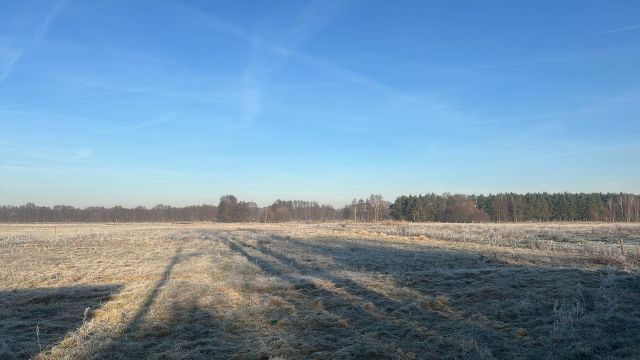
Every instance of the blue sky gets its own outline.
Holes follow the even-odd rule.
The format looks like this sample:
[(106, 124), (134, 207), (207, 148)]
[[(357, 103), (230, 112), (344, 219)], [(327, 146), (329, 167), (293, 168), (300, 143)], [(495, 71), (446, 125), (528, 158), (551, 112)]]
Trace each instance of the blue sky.
[(9, 204), (134, 205), (215, 203), (226, 192), (264, 205), (278, 198), (315, 200), (336, 205), (373, 193), (382, 193), (389, 201), (399, 194), (437, 192), (489, 193), (503, 191), (607, 191), (640, 193), (640, 1), (155, 1), (42, 1), (2, 0), (0, 10), (0, 203)]

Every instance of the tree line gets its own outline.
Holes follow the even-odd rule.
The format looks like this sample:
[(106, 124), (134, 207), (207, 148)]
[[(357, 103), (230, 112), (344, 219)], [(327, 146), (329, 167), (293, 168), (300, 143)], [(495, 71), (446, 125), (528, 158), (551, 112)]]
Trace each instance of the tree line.
[(0, 222), (9, 223), (67, 222), (187, 222), (208, 221), (231, 222), (274, 222), (297, 221), (328, 221), (341, 219), (341, 210), (337, 210), (330, 205), (321, 205), (314, 201), (292, 200), (278, 200), (266, 207), (259, 207), (255, 202), (240, 201), (233, 195), (226, 195), (221, 197), (217, 206), (207, 204), (182, 207), (176, 207), (160, 204), (150, 208), (140, 206), (133, 208), (126, 208), (119, 206), (109, 208), (105, 207), (94, 207), (78, 208), (66, 205), (58, 205), (50, 207), (37, 205), (30, 203), (20, 206), (0, 206)]
[(326, 221), (343, 220), (358, 222), (375, 222), (389, 219), (416, 222), (476, 222), (563, 221), (589, 221), (640, 222), (640, 196), (626, 193), (531, 193), (524, 194), (504, 193), (486, 195), (442, 194), (431, 193), (424, 195), (401, 195), (392, 203), (385, 201), (379, 193), (364, 199), (356, 199), (339, 209), (313, 201), (295, 200), (277, 200), (268, 206), (262, 207), (253, 202), (240, 201), (233, 195), (222, 196), (217, 206), (208, 204), (180, 207), (174, 207), (160, 204), (150, 208), (143, 207), (127, 208), (116, 206), (111, 208), (101, 207), (77, 208), (65, 205), (57, 205), (52, 207), (40, 206), (30, 203), (20, 206), (0, 206), (0, 222), (10, 223), (57, 222), (194, 222), (199, 221), (244, 222)]
[(398, 220), (421, 222), (428, 221), (451, 222), (480, 222), (484, 221), (507, 222), (532, 221), (608, 221), (635, 222), (640, 221), (640, 196), (626, 193), (544, 193), (523, 194), (507, 193), (485, 195), (441, 194), (411, 195), (398, 197), (390, 207), (390, 214), (393, 219)]
[(77, 208), (66, 205), (57, 205), (52, 207), (38, 206), (31, 202), (21, 206), (0, 206), (0, 222), (22, 223), (45, 222), (179, 222), (208, 221), (215, 218), (217, 213), (217, 207), (212, 205), (200, 205), (181, 207), (174, 207), (160, 204), (150, 208), (141, 206), (133, 208), (126, 208), (119, 206), (109, 208), (103, 207), (95, 207)]

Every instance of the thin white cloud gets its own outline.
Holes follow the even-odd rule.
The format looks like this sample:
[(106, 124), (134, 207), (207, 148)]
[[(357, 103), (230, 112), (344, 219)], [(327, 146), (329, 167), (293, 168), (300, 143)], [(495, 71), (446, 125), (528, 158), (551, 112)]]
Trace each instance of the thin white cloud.
[(127, 93), (144, 95), (153, 97), (197, 103), (206, 104), (224, 104), (229, 102), (229, 94), (222, 92), (200, 92), (192, 90), (177, 91), (160, 89), (153, 86), (146, 86), (134, 85), (124, 82), (118, 82), (111, 79), (108, 80), (95, 77), (78, 76), (74, 75), (57, 75), (53, 78), (86, 87)]
[[(21, 106), (11, 107), (0, 107), (0, 121), (4, 118), (14, 118), (18, 117), (27, 119), (31, 118), (36, 119), (42, 119), (55, 120), (60, 119), (64, 121), (72, 121), (80, 123), (88, 123), (92, 124), (91, 128), (86, 132), (89, 134), (97, 133), (98, 134), (114, 134), (135, 132), (139, 130), (159, 126), (174, 121), (175, 116), (169, 114), (155, 119), (135, 122), (133, 121), (128, 125), (114, 124), (114, 122), (105, 118), (98, 118), (83, 116), (77, 116), (58, 113), (54, 111), (44, 111), (20, 110)], [(0, 141), (0, 149), (3, 145), (15, 147), (19, 145), (4, 142)], [(32, 149), (36, 149), (36, 147), (29, 147)], [(46, 149), (47, 152), (52, 149)], [(15, 107), (19, 110), (14, 110)]]
[(636, 24), (638, 25), (634, 25), (618, 28), (602, 31), (597, 33), (597, 35), (601, 35), (617, 33), (633, 31), (638, 30), (640, 30), (640, 24)]
[[(296, 50), (295, 47), (300, 45), (311, 37), (312, 33), (309, 29), (305, 29), (300, 25), (294, 28), (291, 37), (293, 38), (292, 45), (284, 45), (264, 38), (258, 35), (237, 26), (216, 16), (190, 6), (182, 4), (177, 5), (179, 10), (193, 22), (200, 25), (236, 38), (251, 44), (254, 52), (258, 49), (267, 51), (286, 59), (292, 59), (303, 64), (325, 71), (332, 73), (340, 77), (345, 81), (364, 86), (371, 89), (396, 93), (397, 91), (367, 76), (330, 61)], [(314, 23), (315, 30), (322, 28), (322, 23)], [(322, 15), (327, 23), (328, 19), (328, 15)], [(301, 18), (303, 19), (308, 18), (308, 13)], [(256, 61), (252, 57), (252, 61)]]
[(55, 2), (51, 9), (47, 15), (42, 25), (38, 29), (34, 37), (34, 41), (35, 45), (42, 41), (49, 31), (52, 24), (62, 11), (67, 7), (71, 0), (61, 0), (56, 2)]
[[(12, 171), (4, 174), (0, 171), (0, 175), (8, 175), (12, 176), (17, 175), (17, 171), (26, 172), (32, 172), (62, 175), (66, 177), (70, 174), (88, 174), (98, 176), (105, 176), (127, 178), (138, 180), (151, 180), (155, 181), (159, 180), (176, 179), (187, 179), (193, 182), (193, 174), (189, 172), (177, 170), (172, 170), (155, 166), (134, 166), (125, 164), (118, 162), (95, 163), (90, 166), (80, 166), (70, 163), (54, 163), (50, 162), (44, 163), (27, 163), (16, 161), (4, 163), (0, 161), (0, 169), (4, 169)], [(224, 174), (218, 171), (201, 171), (197, 173), (203, 177), (214, 178), (223, 176)]]
[(67, 150), (59, 148), (36, 146), (0, 141), (0, 151), (10, 156), (7, 158), (18, 159), (16, 158), (27, 159), (37, 159), (49, 162), (48, 163), (70, 160), (87, 159), (95, 154), (95, 150), (89, 147), (81, 148), (74, 150)]
[(132, 124), (127, 126), (117, 127), (106, 129), (98, 132), (106, 134), (127, 133), (134, 132), (143, 129), (150, 128), (162, 125), (170, 122), (173, 120), (173, 116), (167, 115), (154, 120), (144, 121)]
[(469, 66), (445, 69), (438, 70), (426, 73), (419, 73), (403, 76), (399, 76), (388, 78), (388, 80), (410, 79), (414, 78), (427, 77), (437, 75), (471, 72), (486, 70), (490, 70), (531, 65), (554, 62), (559, 59), (550, 57), (548, 58), (540, 58), (517, 61), (483, 65)]
[(252, 68), (250, 65), (246, 70), (243, 79), (244, 88), (242, 90), (240, 122), (241, 127), (246, 128), (251, 127), (260, 113), (262, 108), (262, 90), (260, 86), (257, 82), (252, 73)]
[(11, 48), (7, 50), (4, 56), (0, 56), (0, 82), (4, 81), (11, 73), (14, 67), (25, 54), (35, 49), (43, 40), (48, 34), (53, 23), (63, 10), (69, 4), (70, 0), (61, 0), (55, 2), (47, 14), (43, 22), (39, 25), (35, 25), (35, 30), (31, 39), (30, 39), (22, 46), (16, 46), (14, 43)]
[(300, 53), (296, 49), (311, 38), (335, 18), (336, 14), (341, 10), (345, 3), (337, 1), (316, 1), (309, 4), (299, 15), (291, 28), (279, 35), (281, 42), (270, 41), (254, 33), (243, 29), (214, 15), (209, 14), (194, 7), (182, 4), (176, 4), (177, 8), (193, 22), (205, 27), (236, 38), (248, 43), (251, 49), (251, 53), (248, 63), (240, 77), (239, 114), (237, 120), (241, 128), (247, 128), (252, 126), (262, 111), (267, 80), (264, 74), (270, 73), (281, 66), (290, 58), (314, 66), (323, 66), (335, 71), (336, 65), (328, 64), (314, 57)]
[[(295, 28), (291, 37), (295, 40), (293, 45), (273, 41), (255, 33), (246, 30), (236, 25), (218, 17), (188, 5), (180, 4), (176, 10), (188, 18), (192, 22), (249, 43), (255, 51), (260, 50), (279, 56), (283, 61), (289, 59), (318, 70), (334, 75), (344, 82), (360, 86), (368, 90), (376, 92), (386, 97), (391, 110), (393, 104), (399, 99), (413, 103), (416, 117), (428, 115), (432, 121), (446, 121), (451, 124), (462, 125), (472, 118), (451, 106), (437, 97), (403, 92), (374, 78), (329, 60), (297, 50), (295, 47), (300, 45), (302, 40), (311, 36), (312, 31), (307, 31), (303, 28)], [(521, 65), (541, 61), (536, 59), (513, 63), (488, 65), (471, 68), (456, 69), (453, 71), (467, 71), (479, 69)], [(307, 13), (303, 14), (302, 19), (307, 19), (314, 14), (312, 6)], [(314, 29), (320, 29), (328, 20), (313, 24)], [(324, 15), (325, 20), (330, 17)], [(255, 66), (250, 62), (250, 66)]]
[(23, 54), (23, 50), (14, 49), (10, 49), (6, 55), (0, 59), (0, 83), (9, 75), (13, 68), (13, 67)]
[(76, 160), (85, 159), (90, 157), (94, 155), (95, 151), (91, 148), (84, 148), (78, 150), (73, 153), (72, 159)]

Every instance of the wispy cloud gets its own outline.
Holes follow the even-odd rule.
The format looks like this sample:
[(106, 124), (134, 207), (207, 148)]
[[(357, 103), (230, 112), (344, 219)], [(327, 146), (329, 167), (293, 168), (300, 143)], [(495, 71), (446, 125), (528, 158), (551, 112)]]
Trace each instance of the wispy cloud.
[[(115, 123), (114, 121), (104, 118), (99, 118), (84, 116), (77, 116), (66, 114), (51, 110), (40, 111), (34, 110), (21, 110), (21, 106), (12, 107), (9, 106), (5, 107), (0, 107), (0, 120), (9, 118), (18, 119), (22, 121), (34, 120), (43, 121), (53, 121), (74, 122), (78, 124), (91, 124), (84, 134), (89, 135), (118, 134), (125, 133), (129, 133), (144, 129), (160, 126), (174, 121), (176, 117), (172, 114), (168, 114), (157, 118), (143, 121), (138, 120), (137, 122), (132, 118), (129, 124)], [(16, 144), (12, 144), (0, 141), (0, 146), (16, 146)]]
[(89, 158), (95, 154), (95, 150), (90, 147), (79, 148), (75, 150), (51, 147), (46, 147), (29, 145), (0, 141), (0, 151), (8, 155), (8, 159), (16, 160), (17, 159), (26, 159), (30, 161), (39, 160), (48, 164), (66, 162), (69, 160), (77, 160)]
[(10, 49), (4, 56), (0, 57), (0, 83), (9, 75), (13, 68), (13, 67), (23, 54), (23, 51), (18, 49)]
[(262, 108), (262, 89), (254, 74), (256, 65), (255, 56), (253, 55), (242, 76), (242, 83), (243, 87), (241, 96), (241, 100), (239, 122), (241, 127), (247, 128), (252, 126), (259, 115)]
[(12, 44), (10, 49), (6, 50), (4, 54), (0, 53), (0, 82), (4, 81), (11, 73), (14, 67), (23, 56), (30, 51), (32, 51), (40, 44), (50, 31), (51, 26), (55, 20), (69, 3), (71, 0), (61, 0), (55, 2), (40, 24), (34, 24), (34, 30), (30, 39), (25, 40), (21, 46), (17, 46), (16, 44)]
[[(583, 158), (587, 155), (592, 158), (599, 155), (603, 157), (610, 157), (614, 154), (621, 156), (637, 153), (640, 148), (636, 144), (602, 145), (594, 145), (587, 143), (577, 141), (570, 144), (558, 144), (553, 146), (553, 148), (546, 151), (537, 151), (540, 152), (529, 156), (524, 160), (522, 155), (515, 156), (509, 151), (504, 152), (505, 156), (501, 159), (494, 158), (489, 161), (482, 160), (473, 162), (470, 166), (479, 168), (484, 167), (499, 167), (507, 165), (521, 164), (526, 163), (532, 165), (536, 163), (561, 162), (568, 159), (575, 158)], [(498, 143), (487, 143), (487, 148), (491, 147), (508, 150), (508, 146)]]
[[(235, 78), (232, 74), (224, 73), (203, 73), (199, 68), (188, 65), (186, 66), (170, 56), (149, 53), (142, 50), (118, 46), (107, 46), (67, 41), (65, 50), (71, 52), (89, 53), (92, 59), (91, 66), (60, 69), (48, 76), (52, 79), (109, 93), (124, 93), (151, 98), (174, 100), (182, 103), (186, 102), (195, 104), (210, 105), (214, 104), (223, 106), (233, 99), (232, 95)], [(117, 58), (118, 61), (104, 63), (99, 60), (105, 58)], [(212, 88), (213, 83), (217, 88)]]
[(67, 7), (71, 0), (60, 0), (56, 1), (47, 15), (44, 21), (35, 34), (34, 39), (34, 44), (40, 43), (48, 33), (50, 28), (52, 24), (62, 11)]
[[(326, 9), (321, 12), (323, 21), (312, 21), (313, 29), (306, 27), (301, 23), (297, 25), (288, 33), (289, 43), (280, 43), (265, 38), (225, 20), (191, 6), (180, 4), (178, 9), (193, 22), (208, 28), (228, 35), (244, 41), (252, 46), (252, 54), (256, 54), (256, 49), (268, 52), (279, 57), (283, 60), (290, 59), (311, 67), (334, 74), (344, 81), (364, 86), (373, 90), (397, 92), (393, 89), (380, 83), (374, 79), (351, 69), (319, 57), (296, 50), (300, 45), (323, 27), (331, 19)], [(311, 18), (317, 4), (304, 11), (301, 20)], [(255, 67), (255, 58), (252, 58), (248, 67)]]
[(474, 65), (451, 68), (447, 68), (425, 73), (418, 73), (402, 76), (389, 77), (388, 80), (395, 80), (417, 78), (438, 75), (461, 73), (478, 71), (500, 69), (506, 68), (540, 64), (553, 62), (559, 59), (550, 57), (548, 58), (537, 58), (515, 61), (481, 65)]
[[(127, 178), (135, 180), (141, 180), (145, 179), (149, 180), (164, 179), (171, 177), (181, 177), (185, 178), (190, 174), (182, 172), (166, 170), (150, 167), (139, 167), (123, 166), (116, 164), (105, 163), (90, 167), (82, 166), (56, 165), (46, 164), (0, 163), (0, 169), (5, 169), (11, 171), (10, 175), (16, 175), (17, 172), (38, 173), (51, 175), (55, 174), (65, 176), (72, 174), (89, 174), (95, 176), (103, 176)], [(217, 173), (203, 173), (206, 175), (221, 175)]]
[(75, 151), (72, 157), (72, 159), (76, 160), (85, 159), (90, 157), (94, 155), (95, 151), (91, 148), (83, 148), (76, 151)]
[(345, 2), (339, 1), (314, 1), (300, 12), (291, 27), (279, 34), (280, 42), (272, 41), (218, 17), (195, 8), (184, 4), (176, 5), (181, 12), (195, 23), (238, 39), (245, 42), (250, 46), (251, 54), (246, 67), (240, 77), (241, 88), (240, 93), (238, 123), (241, 128), (251, 127), (259, 116), (263, 108), (264, 94), (268, 81), (265, 74), (272, 73), (283, 65), (287, 60), (292, 58), (308, 65), (324, 67), (336, 71), (336, 65), (298, 51), (297, 48), (313, 37), (335, 18), (338, 13), (343, 9)]
[[(329, 74), (340, 80), (331, 84), (346, 83), (359, 86), (380, 96), (384, 100), (380, 105), (392, 112), (402, 108), (403, 115), (409, 115), (423, 122), (427, 119), (434, 123), (445, 123), (456, 126), (462, 126), (469, 122), (478, 122), (474, 113), (460, 110), (434, 94), (415, 93), (403, 91), (373, 77), (351, 68), (312, 54), (299, 50), (300, 45), (312, 37), (314, 33), (322, 29), (331, 19), (332, 7), (316, 9), (317, 4), (310, 7), (300, 15), (301, 22), (309, 21), (309, 28), (302, 25), (295, 27), (281, 38), (286, 40), (275, 41), (255, 32), (249, 31), (217, 16), (187, 5), (179, 4), (178, 12), (196, 24), (233, 37), (249, 44), (252, 48), (252, 57), (244, 73), (243, 82), (247, 86), (243, 92), (242, 111), (245, 121), (250, 117), (255, 118), (260, 108), (258, 104), (263, 101), (267, 90), (280, 90), (276, 88), (270, 89), (262, 80), (246, 76), (256, 73), (258, 68), (264, 67), (264, 63), (257, 62), (255, 53), (265, 58), (265, 53), (280, 59), (280, 66), (290, 60), (318, 71)], [(406, 77), (426, 76), (440, 73), (472, 71), (524, 65), (550, 61), (549, 59), (525, 59), (527, 60), (441, 70), (430, 74), (421, 74)], [(407, 109), (395, 105), (399, 103), (411, 103), (410, 114)], [(311, 20), (315, 14), (323, 14), (318, 16), (322, 20)]]
[(100, 133), (109, 134), (125, 133), (129, 133), (144, 129), (150, 128), (162, 125), (170, 122), (175, 118), (170, 115), (166, 115), (154, 120), (144, 121), (123, 126), (119, 127), (115, 127), (107, 129), (100, 131)]
[(631, 31), (640, 30), (640, 24), (635, 24), (637, 25), (633, 25), (619, 28), (611, 29), (603, 31), (597, 33), (597, 35), (601, 35), (617, 33), (623, 32), (627, 32)]
[[(342, 65), (314, 55), (300, 51), (296, 49), (304, 38), (309, 37), (310, 30), (305, 32), (302, 28), (297, 28), (292, 31), (293, 34), (298, 34), (297, 41), (293, 41), (293, 45), (276, 42), (241, 28), (234, 24), (216, 16), (186, 5), (181, 5), (181, 10), (194, 22), (206, 27), (245, 41), (255, 46), (287, 59), (291, 59), (308, 66), (336, 75), (344, 81), (365, 87), (372, 90), (407, 96), (396, 89), (372, 77)], [(435, 75), (436, 74), (451, 73), (500, 68), (525, 65), (551, 61), (553, 59), (529, 59), (520, 61), (439, 70), (430, 73), (407, 76), (405, 78)], [(314, 7), (310, 7), (302, 18), (312, 18)], [(314, 21), (314, 28), (322, 29), (321, 22)], [(324, 22), (328, 22), (326, 14), (319, 18), (325, 18)], [(404, 78), (399, 76), (389, 80)], [(306, 37), (299, 35), (306, 33)]]
[(179, 91), (163, 89), (157, 86), (141, 86), (138, 84), (132, 84), (125, 82), (121, 82), (110, 79), (104, 79), (93, 76), (81, 76), (64, 74), (62, 75), (55, 75), (54, 78), (67, 82), (85, 87), (146, 96), (186, 102), (202, 104), (224, 104), (229, 102), (229, 94), (224, 92), (202, 91), (187, 89)]

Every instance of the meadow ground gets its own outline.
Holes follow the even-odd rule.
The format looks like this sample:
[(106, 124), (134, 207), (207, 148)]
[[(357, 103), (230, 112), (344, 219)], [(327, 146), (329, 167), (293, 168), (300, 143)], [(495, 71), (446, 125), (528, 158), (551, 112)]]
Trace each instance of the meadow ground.
[(78, 224), (0, 225), (0, 358), (105, 359), (154, 358), (321, 359), (503, 359), (520, 358), (623, 359), (640, 358), (640, 225), (591, 223), (571, 224), (408, 224), (404, 223), (238, 224)]

